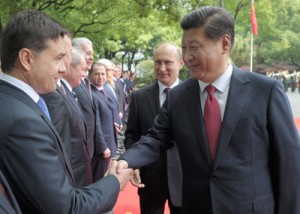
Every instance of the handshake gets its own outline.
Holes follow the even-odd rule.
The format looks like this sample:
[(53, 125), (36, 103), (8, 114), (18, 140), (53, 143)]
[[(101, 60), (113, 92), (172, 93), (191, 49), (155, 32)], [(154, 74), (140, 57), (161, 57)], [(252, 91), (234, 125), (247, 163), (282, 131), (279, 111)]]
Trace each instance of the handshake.
[(139, 174), (139, 170), (134, 170), (130, 168), (128, 168), (128, 165), (126, 161), (122, 160), (116, 161), (118, 160), (112, 160), (110, 167), (107, 173), (107, 175), (114, 175), (118, 180), (120, 184), (120, 190), (123, 190), (126, 186), (127, 182), (130, 180), (133, 185), (139, 187), (139, 188), (143, 188), (144, 186), (145, 185), (141, 183), (141, 180)]

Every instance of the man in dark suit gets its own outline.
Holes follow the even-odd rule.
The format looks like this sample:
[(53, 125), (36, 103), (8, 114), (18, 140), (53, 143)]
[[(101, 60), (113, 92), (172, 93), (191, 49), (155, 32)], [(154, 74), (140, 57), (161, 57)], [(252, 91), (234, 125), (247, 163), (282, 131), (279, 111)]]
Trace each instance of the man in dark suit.
[(97, 121), (99, 121), (101, 129), (98, 131), (99, 135), (100, 143), (96, 144), (95, 154), (92, 162), (93, 170), (93, 177), (95, 181), (96, 181), (103, 177), (107, 171), (112, 158), (116, 155), (117, 147), (116, 134), (114, 126), (113, 107), (112, 103), (108, 98), (104, 90), (104, 86), (107, 80), (107, 73), (104, 64), (97, 62), (92, 68), (89, 73), (89, 78), (92, 84), (92, 88), (94, 100), (96, 106), (97, 112)]
[(58, 82), (60, 86), (58, 86), (55, 92), (42, 95), (47, 105), (51, 118), (51, 120), (59, 133), (61, 138), (65, 145), (66, 150), (71, 162), (76, 185), (76, 187), (82, 187), (92, 183), (92, 173), (90, 161), (86, 147), (87, 133), (85, 120), (79, 104), (75, 97), (76, 95), (73, 89), (81, 84), (81, 73), (85, 70), (86, 64), (83, 54), (76, 49), (72, 49), (71, 39), (67, 36), (64, 38), (65, 42), (66, 55), (71, 57), (64, 57), (64, 63), (66, 67), (66, 71), (62, 77), (62, 80)]
[[(165, 99), (168, 90), (179, 84), (178, 74), (183, 65), (181, 49), (176, 44), (168, 43), (163, 43), (158, 47), (154, 53), (154, 69), (157, 81), (133, 93), (131, 102), (129, 108), (129, 112), (124, 144), (127, 149), (144, 135), (153, 125), (153, 121)], [(166, 201), (168, 201), (171, 214), (181, 213), (181, 199), (182, 175), (180, 162), (178, 152), (176, 146), (174, 147), (161, 156), (159, 161), (147, 166), (141, 168), (140, 172), (141, 178), (141, 182), (146, 186), (143, 188), (139, 188), (138, 192), (140, 197), (140, 204), (141, 214), (163, 214)], [(133, 183), (139, 187), (143, 186), (140, 182), (139, 173), (135, 170), (136, 176)], [(148, 106), (146, 109), (144, 105)]]
[(0, 172), (0, 213), (15, 214), (21, 214), (21, 211), (17, 202), (7, 181), (1, 171)]
[[(300, 188), (299, 184), (300, 170), (300, 141), (294, 122), (290, 106), (282, 85), (279, 81), (257, 74), (240, 70), (229, 62), (230, 51), (234, 43), (234, 17), (222, 7), (205, 6), (197, 9), (184, 17), (181, 21), (183, 32), (182, 44), (183, 50), (183, 58), (193, 77), (171, 90), (151, 130), (140, 141), (125, 152), (118, 164), (118, 172), (127, 167), (137, 168), (149, 164), (158, 158), (159, 154), (172, 146), (171, 139), (176, 143), (181, 160), (183, 176), (182, 201), (182, 213), (186, 214), (195, 213), (222, 213), (231, 214), (235, 213), (246, 214), (255, 213), (266, 214), (283, 213), (296, 214), (300, 213)], [(210, 91), (216, 87), (216, 92)], [(211, 123), (212, 116), (216, 118)]]
[(86, 144), (90, 159), (92, 160), (94, 153), (94, 148), (96, 143), (98, 142), (99, 138), (97, 138), (97, 130), (99, 130), (99, 127), (96, 127), (98, 123), (96, 120), (96, 110), (91, 91), (91, 87), (89, 82), (87, 78), (88, 71), (90, 70), (93, 63), (93, 45), (91, 41), (87, 38), (84, 37), (72, 38), (72, 46), (77, 49), (81, 51), (85, 54), (86, 66), (85, 70), (82, 74), (82, 80), (80, 85), (74, 89), (85, 118), (87, 131), (87, 139)]
[(0, 156), (1, 170), (8, 182), (16, 198), (23, 213), (96, 213), (111, 210), (115, 203), (119, 192), (130, 177), (130, 171), (120, 176), (115, 173), (116, 164), (114, 161), (108, 176), (97, 182), (82, 188), (75, 188), (75, 183), (69, 159), (59, 135), (51, 121), (46, 105), (39, 94), (54, 92), (60, 72), (66, 71), (63, 59), (66, 53), (65, 48), (64, 37), (68, 33), (66, 29), (47, 15), (39, 11), (22, 11), (9, 20), (2, 34), (1, 47), (1, 67), (3, 72), (0, 76), (0, 121), (5, 121), (0, 128), (0, 143), (1, 151)]

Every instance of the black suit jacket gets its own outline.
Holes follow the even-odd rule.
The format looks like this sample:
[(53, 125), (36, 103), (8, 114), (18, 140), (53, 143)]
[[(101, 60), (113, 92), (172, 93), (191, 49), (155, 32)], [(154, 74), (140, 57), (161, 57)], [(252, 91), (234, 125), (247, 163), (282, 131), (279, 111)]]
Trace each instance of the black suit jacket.
[(87, 131), (87, 139), (86, 144), (90, 159), (92, 159), (92, 158), (94, 154), (95, 139), (96, 135), (95, 133), (97, 129), (96, 128), (96, 119), (95, 114), (96, 116), (96, 111), (93, 99), (91, 97), (87, 88), (87, 85), (82, 82), (78, 87), (74, 89), (75, 92), (79, 102), (85, 118)]
[(0, 213), (15, 214), (21, 214), (21, 211), (17, 202), (10, 188), (10, 187), (1, 171), (0, 172), (0, 182), (2, 185), (4, 189), (7, 196), (7, 198), (5, 198), (5, 196), (1, 194), (0, 195)]
[[(169, 150), (156, 162), (141, 168), (141, 181), (145, 184), (145, 188), (139, 188), (139, 194), (152, 199), (153, 195), (160, 195), (169, 194), (171, 200), (174, 206), (180, 207), (181, 205), (182, 174), (180, 161), (177, 148), (175, 145), (173, 148)], [(152, 127), (155, 116), (158, 114), (160, 108), (159, 95), (159, 86), (157, 81), (154, 83), (134, 92), (133, 93), (131, 102), (129, 108), (129, 112), (124, 144), (126, 148), (128, 148), (142, 137)], [(168, 186), (165, 186), (167, 182)]]
[(300, 188), (299, 184), (300, 170), (300, 143), (299, 136), (294, 123), (290, 106), (282, 85), (279, 81), (257, 74), (240, 70), (234, 67), (216, 155), (214, 162), (211, 161), (201, 109), (199, 82), (192, 78), (184, 82), (179, 86), (170, 91), (167, 99), (154, 123), (151, 131), (121, 157), (129, 163), (129, 167), (137, 168), (152, 162), (159, 157), (159, 153), (172, 146), (170, 139), (175, 141), (180, 155), (183, 174), (182, 210), (184, 214), (197, 213), (224, 213), (228, 214), (239, 213), (245, 214), (252, 213), (262, 213), (267, 214), (282, 213), (296, 214), (300, 213)]
[(108, 176), (97, 182), (83, 188), (78, 189), (74, 188), (75, 184), (69, 159), (59, 135), (54, 126), (30, 97), (22, 91), (8, 83), (0, 80), (0, 121), (5, 121), (0, 128), (0, 164), (1, 170), (5, 176), (15, 196), (23, 213), (97, 213), (111, 210), (115, 203), (120, 189), (120, 184), (115, 176)]
[(86, 146), (87, 134), (86, 130), (85, 121), (79, 105), (75, 100), (73, 96), (63, 83), (61, 83), (65, 86), (66, 96), (58, 87), (55, 92), (43, 95), (42, 96), (46, 103), (51, 117), (51, 121), (57, 129), (64, 144), (71, 163), (72, 168), (76, 184), (76, 187), (80, 187), (85, 186), (92, 183), (92, 172), (90, 163), (90, 159), (88, 154)]

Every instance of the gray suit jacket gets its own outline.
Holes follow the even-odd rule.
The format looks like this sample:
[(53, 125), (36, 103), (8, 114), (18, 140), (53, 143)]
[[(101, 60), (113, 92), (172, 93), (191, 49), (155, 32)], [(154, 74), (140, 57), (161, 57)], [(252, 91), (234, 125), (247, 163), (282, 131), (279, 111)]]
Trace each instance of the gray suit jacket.
[[(141, 188), (138, 190), (140, 195), (147, 197), (151, 200), (155, 195), (170, 194), (170, 198), (173, 204), (178, 207), (181, 207), (182, 181), (182, 174), (180, 161), (176, 145), (166, 152), (166, 157), (162, 157), (156, 162), (141, 168), (141, 181), (145, 184), (145, 188)], [(154, 119), (159, 112), (160, 107), (159, 98), (159, 86), (157, 80), (156, 82), (143, 88), (133, 92), (132, 99), (129, 108), (129, 112), (124, 144), (126, 148), (128, 148), (142, 137), (152, 127)], [(169, 186), (165, 187), (166, 182)]]
[(129, 163), (129, 167), (137, 168), (148, 164), (159, 158), (159, 153), (171, 147), (170, 139), (175, 141), (180, 155), (183, 174), (183, 196), (182, 208), (184, 214), (195, 213), (221, 213), (232, 214), (237, 213), (246, 214), (251, 213), (278, 214), (300, 214), (300, 187), (299, 183), (300, 173), (300, 142), (298, 133), (295, 127), (290, 106), (282, 85), (279, 81), (257, 74), (240, 70), (234, 67), (224, 116), (215, 161), (211, 162), (205, 131), (201, 107), (198, 81), (192, 78), (184, 82), (179, 86), (170, 91), (167, 99), (154, 123), (151, 131), (121, 157)]
[(111, 210), (116, 201), (120, 187), (120, 184), (115, 176), (108, 176), (97, 182), (83, 188), (79, 189), (74, 188), (75, 184), (69, 159), (58, 133), (53, 125), (30, 97), (22, 91), (15, 87), (1, 80), (0, 81), (0, 121), (5, 121), (0, 128), (0, 157), (1, 169), (12, 189), (23, 213), (97, 213)]

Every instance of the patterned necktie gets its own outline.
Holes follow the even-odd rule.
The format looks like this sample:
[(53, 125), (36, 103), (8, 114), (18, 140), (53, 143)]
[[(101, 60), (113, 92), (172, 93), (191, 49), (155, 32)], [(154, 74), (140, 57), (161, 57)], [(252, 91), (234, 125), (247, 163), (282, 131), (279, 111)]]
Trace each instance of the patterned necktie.
[(208, 93), (204, 109), (204, 119), (206, 130), (207, 138), (210, 150), (212, 160), (214, 160), (218, 143), (220, 131), (221, 129), (221, 113), (218, 101), (214, 95), (215, 89), (215, 87), (211, 85), (208, 85), (205, 89)]
[(76, 93), (73, 91), (71, 91), (71, 93), (73, 96), (76, 102), (78, 102), (78, 99)]
[(49, 119), (51, 122), (51, 118), (46, 104), (42, 97), (40, 97), (37, 103), (37, 104), (44, 113)]
[(170, 89), (171, 88), (167, 87), (162, 91), (166, 94), (168, 94), (168, 93)]

